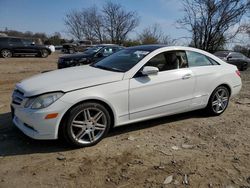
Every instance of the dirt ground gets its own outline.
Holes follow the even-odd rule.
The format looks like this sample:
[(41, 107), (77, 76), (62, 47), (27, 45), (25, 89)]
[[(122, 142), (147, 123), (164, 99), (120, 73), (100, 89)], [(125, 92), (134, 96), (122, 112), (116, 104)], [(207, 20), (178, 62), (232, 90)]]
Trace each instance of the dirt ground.
[(243, 88), (241, 92), (236, 98), (232, 99), (228, 108), (224, 114), (218, 117), (207, 117), (199, 111), (172, 116), (116, 128), (112, 130), (105, 139), (95, 146), (87, 148), (77, 149), (70, 148), (60, 141), (35, 141), (25, 136), (12, 125), (9, 105), (11, 100), (11, 93), (16, 82), (42, 71), (55, 69), (58, 54), (54, 54), (45, 59), (29, 57), (23, 58), (0, 59), (0, 188), (11, 187), (99, 187), (108, 188), (117, 187), (121, 188), (146, 187), (201, 187), (250, 188), (250, 70), (242, 72)]

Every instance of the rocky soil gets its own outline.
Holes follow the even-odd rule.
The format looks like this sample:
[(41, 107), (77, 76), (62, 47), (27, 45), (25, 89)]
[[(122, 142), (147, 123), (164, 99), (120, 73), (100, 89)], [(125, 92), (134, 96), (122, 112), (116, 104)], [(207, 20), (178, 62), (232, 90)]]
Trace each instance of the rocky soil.
[(116, 187), (120, 188), (143, 187), (187, 187), (214, 188), (218, 187), (229, 188), (250, 188), (250, 70), (242, 72), (243, 89), (237, 97), (232, 99), (228, 108), (223, 115), (216, 117), (208, 117), (199, 111), (172, 116), (116, 128), (112, 130), (105, 139), (95, 146), (81, 149), (72, 149), (60, 141), (36, 141), (25, 136), (12, 125), (9, 105), (11, 100), (11, 93), (16, 82), (42, 71), (56, 69), (56, 62), (59, 54), (55, 53), (46, 59), (29, 57), (23, 58), (0, 59), (0, 188), (13, 187), (95, 187), (109, 188)]

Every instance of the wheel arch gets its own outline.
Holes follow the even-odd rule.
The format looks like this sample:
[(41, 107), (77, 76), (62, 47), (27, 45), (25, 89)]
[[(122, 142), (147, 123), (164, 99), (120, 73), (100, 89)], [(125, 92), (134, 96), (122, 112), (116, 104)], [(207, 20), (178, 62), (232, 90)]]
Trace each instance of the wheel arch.
[(222, 83), (218, 85), (211, 91), (211, 92), (208, 98), (207, 99), (207, 106), (208, 104), (210, 99), (213, 93), (216, 89), (217, 88), (221, 86), (223, 86), (227, 88), (229, 92), (229, 98), (231, 96), (232, 90), (232, 89), (228, 83)]
[(227, 88), (229, 92), (229, 98), (231, 96), (232, 90), (232, 89), (229, 84), (225, 83), (223, 83), (219, 85), (212, 91), (214, 91), (217, 87), (222, 86), (223, 86)]
[(115, 116), (115, 112), (113, 108), (112, 108), (110, 104), (109, 105), (106, 101), (99, 99), (87, 99), (80, 101), (76, 103), (66, 110), (66, 111), (63, 115), (60, 121), (57, 131), (57, 137), (59, 138), (61, 136), (62, 132), (63, 124), (67, 118), (70, 111), (72, 109), (76, 106), (80, 104), (82, 104), (88, 102), (95, 102), (103, 105), (108, 111), (111, 117), (111, 126), (109, 127), (113, 128), (116, 122)]

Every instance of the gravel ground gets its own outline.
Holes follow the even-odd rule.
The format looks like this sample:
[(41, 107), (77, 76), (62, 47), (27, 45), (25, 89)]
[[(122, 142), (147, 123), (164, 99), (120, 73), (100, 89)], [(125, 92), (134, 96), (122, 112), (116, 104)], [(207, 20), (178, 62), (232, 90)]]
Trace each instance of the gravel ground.
[(134, 187), (202, 187), (250, 188), (250, 70), (242, 72), (243, 87), (241, 93), (236, 97), (232, 99), (227, 110), (223, 115), (216, 117), (208, 117), (199, 111), (182, 114), (134, 124), (113, 129), (104, 140), (95, 146), (87, 148), (77, 149), (70, 148), (61, 141), (36, 141), (25, 136), (12, 125), (9, 105), (11, 100), (11, 93), (16, 82), (42, 71), (56, 69), (56, 62), (59, 54), (55, 53), (47, 58), (40, 58), (26, 57), (6, 59), (0, 59), (0, 188), (5, 187), (98, 187), (106, 188), (115, 187), (129, 188)]

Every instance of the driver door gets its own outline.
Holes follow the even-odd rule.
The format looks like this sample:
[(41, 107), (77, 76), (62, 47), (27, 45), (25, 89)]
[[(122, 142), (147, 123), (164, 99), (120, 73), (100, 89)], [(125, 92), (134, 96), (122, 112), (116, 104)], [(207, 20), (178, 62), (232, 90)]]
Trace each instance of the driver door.
[(139, 71), (134, 77), (130, 79), (129, 100), (129, 108), (130, 120), (142, 119), (147, 118), (176, 113), (186, 111), (190, 106), (193, 96), (194, 87), (195, 83), (195, 79), (192, 71), (188, 68), (186, 55), (184, 51), (172, 51), (168, 52), (161, 53), (155, 56), (144, 65), (157, 67), (159, 71), (157, 75), (142, 76)]

